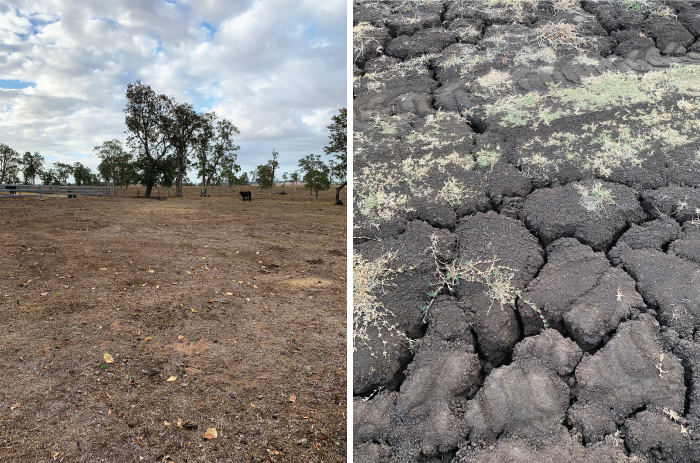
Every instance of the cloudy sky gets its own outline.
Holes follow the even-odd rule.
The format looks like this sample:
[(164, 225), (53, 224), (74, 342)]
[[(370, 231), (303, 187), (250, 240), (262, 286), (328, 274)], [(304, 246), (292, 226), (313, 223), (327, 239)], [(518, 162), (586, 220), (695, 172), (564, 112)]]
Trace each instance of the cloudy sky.
[(298, 159), (310, 153), (321, 154), (328, 141), (328, 126), (340, 107), (346, 107), (346, 0), (128, 0), (81, 2), (69, 0), (0, 0), (0, 141), (21, 153), (39, 151), (49, 165), (56, 161), (71, 163), (78, 161), (95, 170), (99, 162), (92, 148), (113, 137), (126, 142), (124, 113), (126, 84), (139, 80), (151, 86), (155, 92), (173, 96), (179, 102), (189, 102), (199, 111), (215, 111), (219, 117), (228, 119), (242, 132), (235, 140), (240, 146), (238, 162), (246, 173), (268, 160), (274, 147), (279, 152), (282, 171), (296, 171)]

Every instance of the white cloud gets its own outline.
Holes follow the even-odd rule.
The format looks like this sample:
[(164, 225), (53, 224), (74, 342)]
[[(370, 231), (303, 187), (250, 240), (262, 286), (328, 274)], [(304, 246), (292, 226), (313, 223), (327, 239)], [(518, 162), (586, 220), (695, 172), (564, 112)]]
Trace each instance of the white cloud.
[(13, 7), (0, 7), (0, 79), (12, 79), (36, 84), (32, 87), (16, 90), (0, 89), (1, 141), (19, 151), (40, 151), (48, 161), (80, 162), (95, 170), (99, 160), (92, 155), (92, 148), (113, 137), (125, 140), (124, 113), (126, 85), (138, 79), (160, 92), (191, 103), (200, 111), (212, 111), (230, 120), (241, 129), (239, 162), (247, 171), (268, 160), (274, 146), (279, 152), (283, 170), (293, 171), (299, 158), (310, 153), (321, 153), (328, 140), (327, 124), (339, 108), (346, 106), (346, 0), (306, 0), (292, 3), (286, 0), (250, 0), (244, 1), (208, 0), (169, 2), (158, 0), (126, 0), (119, 2), (74, 2), (67, 0), (18, 0)]

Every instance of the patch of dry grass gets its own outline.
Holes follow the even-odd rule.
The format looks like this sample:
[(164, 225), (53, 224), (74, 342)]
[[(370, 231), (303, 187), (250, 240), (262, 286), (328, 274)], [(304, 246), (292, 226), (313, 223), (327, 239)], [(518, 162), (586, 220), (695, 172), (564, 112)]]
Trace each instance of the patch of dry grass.
[(396, 286), (392, 282), (393, 276), (404, 271), (401, 267), (393, 268), (391, 264), (395, 256), (390, 252), (373, 261), (368, 261), (358, 254), (353, 255), (353, 351), (357, 350), (358, 343), (364, 344), (369, 350), (371, 355), (376, 357), (378, 353), (371, 348), (370, 329), (375, 328), (383, 349), (381, 355), (387, 356), (386, 346), (390, 337), (397, 336), (406, 338), (405, 334), (401, 332), (392, 320), (394, 315), (390, 310), (386, 309), (378, 298), (378, 294), (385, 292), (388, 287)]

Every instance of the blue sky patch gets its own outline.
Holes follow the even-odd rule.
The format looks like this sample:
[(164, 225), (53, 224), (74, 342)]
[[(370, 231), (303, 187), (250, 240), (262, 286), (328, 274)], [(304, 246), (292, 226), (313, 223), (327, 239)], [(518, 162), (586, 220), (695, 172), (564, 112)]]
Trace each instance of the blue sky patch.
[(6, 80), (8, 79), (0, 79), (0, 88), (9, 89), (22, 89), (30, 87), (36, 87), (36, 83), (32, 82), (23, 81), (14, 79)]
[(206, 30), (208, 33), (208, 41), (210, 41), (213, 39), (215, 32), (216, 34), (216, 29), (212, 24), (205, 21), (203, 21), (200, 25), (201, 28)]

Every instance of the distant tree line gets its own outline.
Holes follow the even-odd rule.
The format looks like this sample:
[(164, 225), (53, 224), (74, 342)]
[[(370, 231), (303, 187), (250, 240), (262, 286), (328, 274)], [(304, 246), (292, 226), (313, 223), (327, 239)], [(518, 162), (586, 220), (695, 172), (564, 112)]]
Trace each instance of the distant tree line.
[(219, 119), (214, 112), (198, 113), (189, 103), (177, 103), (173, 97), (155, 93), (149, 86), (138, 81), (128, 84), (126, 94), (125, 121), (128, 137), (126, 146), (117, 139), (108, 140), (93, 149), (101, 161), (95, 173), (78, 161), (72, 165), (56, 161), (51, 168), (44, 168), (44, 157), (38, 152), (26, 152), (23, 156), (5, 144), (0, 144), (0, 183), (19, 183), (21, 173), (26, 184), (35, 184), (38, 177), (43, 185), (65, 185), (72, 174), (76, 185), (98, 185), (102, 179), (111, 184), (116, 194), (116, 185), (127, 187), (133, 184), (145, 185), (145, 196), (149, 197), (155, 184), (167, 188), (175, 187), (176, 196), (182, 196), (182, 185), (194, 185), (187, 175), (187, 169), (195, 168), (201, 185), (200, 196), (206, 196), (209, 186), (257, 184), (261, 191), (266, 189), (271, 193), (274, 185), (281, 179), (283, 188), (288, 180), (293, 183), (295, 190), (298, 182), (303, 181), (310, 194), (328, 189), (337, 181), (336, 204), (342, 204), (339, 198), (340, 191), (347, 184), (346, 121), (346, 108), (341, 109), (330, 126), (330, 142), (323, 150), (335, 158), (326, 165), (317, 154), (309, 154), (299, 161), (299, 171), (290, 174), (285, 172), (278, 178), (279, 165), (277, 149), (272, 149), (272, 159), (249, 173), (240, 173), (241, 168), (237, 163), (237, 152), (240, 147), (234, 143), (234, 136), (239, 134), (238, 128), (226, 119)]
[[(33, 185), (38, 182), (45, 185), (61, 185), (66, 184), (69, 176), (73, 175), (76, 185), (98, 185), (101, 181), (100, 175), (96, 174), (79, 162), (71, 164), (56, 161), (51, 169), (44, 166), (45, 158), (38, 152), (25, 152), (22, 156), (15, 150), (4, 144), (0, 144), (0, 184), (22, 183)], [(24, 180), (19, 180), (21, 175)]]
[[(327, 164), (321, 160), (320, 155), (310, 154), (299, 160), (299, 171), (291, 173), (284, 172), (281, 177), (284, 187), (287, 181), (291, 181), (294, 185), (295, 191), (298, 182), (303, 181), (311, 196), (315, 190), (316, 197), (318, 197), (318, 192), (328, 190), (332, 184), (340, 184), (336, 189), (336, 204), (341, 205), (340, 192), (347, 184), (347, 108), (341, 108), (338, 114), (332, 117), (332, 124), (328, 126), (330, 133), (330, 143), (324, 147), (324, 152), (334, 157)], [(272, 159), (265, 164), (260, 165), (250, 173), (250, 180), (259, 186), (260, 192), (267, 188), (271, 194), (272, 187), (280, 180), (274, 175), (279, 165), (277, 160), (278, 154), (273, 148)]]

